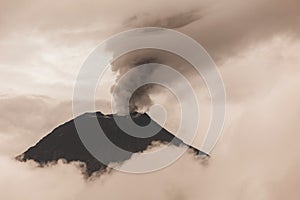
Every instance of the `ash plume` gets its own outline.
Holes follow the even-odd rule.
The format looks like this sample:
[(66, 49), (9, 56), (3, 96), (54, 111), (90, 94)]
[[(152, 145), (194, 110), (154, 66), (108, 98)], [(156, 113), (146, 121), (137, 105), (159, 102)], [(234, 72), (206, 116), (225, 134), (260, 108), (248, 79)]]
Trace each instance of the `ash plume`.
[[(144, 112), (148, 111), (153, 102), (150, 96), (155, 92), (159, 92), (161, 88), (154, 84), (148, 84), (139, 88), (132, 94), (130, 98), (127, 97), (129, 88), (140, 85), (142, 80), (150, 80), (155, 70), (155, 63), (165, 64), (177, 70), (183, 69), (183, 62), (181, 58), (177, 58), (173, 54), (160, 51), (161, 50), (152, 50), (148, 49), (146, 50), (140, 50), (130, 54), (128, 54), (119, 59), (112, 64), (112, 71), (118, 73), (115, 85), (111, 89), (112, 93), (114, 91), (114, 99), (117, 107), (117, 112), (121, 114), (127, 111), (132, 112), (136, 111), (140, 112)], [(176, 13), (159, 16), (154, 18), (151, 14), (145, 13), (135, 15), (127, 19), (124, 23), (124, 27), (161, 27), (173, 29), (181, 28), (198, 20), (201, 18), (198, 10), (189, 10), (182, 13)], [(126, 84), (119, 86), (119, 89), (115, 91), (114, 90), (118, 80), (127, 72), (131, 69), (141, 65), (146, 65), (149, 69), (145, 74), (137, 73), (126, 79)], [(186, 65), (182, 71), (189, 71)], [(128, 103), (129, 101), (129, 108), (127, 107)], [(168, 76), (163, 78), (168, 79)], [(174, 81), (170, 79), (169, 81)]]
[[(129, 110), (129, 112), (136, 112), (134, 111), (143, 112), (148, 111), (148, 109), (153, 103), (150, 97), (150, 91), (154, 89), (155, 86), (152, 84), (148, 84), (143, 86), (139, 88), (131, 95), (129, 89), (134, 88), (140, 85), (143, 80), (147, 80), (151, 78), (151, 75), (155, 69), (153, 66), (149, 65), (151, 63), (157, 63), (159, 59), (149, 56), (143, 56), (137, 55), (139, 56), (130, 56), (120, 60), (114, 63), (112, 70), (119, 73), (117, 80), (118, 80), (128, 71), (132, 68), (145, 64), (148, 65), (147, 73), (143, 74), (139, 73), (135, 73), (130, 76), (126, 76), (126, 83), (123, 85), (118, 85), (118, 89), (115, 84), (111, 89), (112, 92), (114, 92), (114, 98), (117, 108), (117, 112), (120, 114), (125, 113)], [(127, 106), (129, 101), (129, 108)]]
[[(151, 81), (154, 77), (161, 76), (160, 78), (166, 81), (171, 82), (176, 81), (166, 74), (157, 73), (157, 64), (164, 64), (176, 70), (188, 78), (192, 77), (195, 71), (189, 63), (181, 58), (171, 53), (161, 50), (147, 49), (135, 51), (121, 57), (113, 62), (111, 67), (112, 71), (118, 73), (115, 85), (112, 86), (111, 90), (116, 105), (117, 113), (122, 114), (128, 112), (147, 112), (153, 104), (151, 97), (151, 95), (154, 95), (163, 91), (164, 87), (160, 85), (154, 84), (147, 84), (140, 87), (131, 95), (130, 89), (141, 85), (142, 82), (146, 81)], [(142, 73), (137, 71), (129, 75), (125, 75), (128, 71), (141, 65), (146, 65), (147, 70)], [(123, 78), (123, 85), (120, 85), (118, 82), (122, 76)], [(128, 107), (128, 101), (129, 103), (129, 108)]]

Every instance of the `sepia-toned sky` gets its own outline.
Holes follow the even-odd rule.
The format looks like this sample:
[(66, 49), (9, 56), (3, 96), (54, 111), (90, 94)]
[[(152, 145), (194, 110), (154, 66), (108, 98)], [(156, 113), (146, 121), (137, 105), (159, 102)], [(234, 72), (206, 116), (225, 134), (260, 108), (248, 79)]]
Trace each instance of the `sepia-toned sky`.
[[(241, 199), (260, 199), (264, 200), (289, 199), (299, 200), (300, 168), (300, 122), (300, 0), (258, 0), (248, 1), (228, 0), (214, 1), (190, 0), (177, 2), (169, 0), (130, 0), (120, 1), (97, 0), (79, 1), (64, 0), (55, 2), (47, 0), (12, 1), (0, 0), (0, 149), (0, 188), (4, 188), (0, 195), (0, 199), (93, 199), (101, 196), (105, 199)], [(212, 157), (207, 166), (202, 165), (190, 155), (186, 155), (172, 166), (159, 172), (139, 176), (115, 172), (91, 183), (84, 180), (74, 165), (61, 164), (44, 169), (36, 169), (32, 163), (17, 163), (11, 159), (35, 143), (57, 126), (72, 118), (71, 102), (74, 82), (81, 65), (92, 50), (105, 39), (113, 34), (133, 28), (145, 26), (155, 26), (175, 29), (195, 39), (205, 48), (215, 61), (223, 78), (227, 96), (227, 111), (224, 129), (221, 139), (212, 153)], [(97, 89), (97, 108), (103, 112), (109, 112), (110, 89), (114, 84), (117, 72), (108, 70)], [(175, 130), (178, 111), (171, 110), (176, 103), (171, 95), (164, 91), (154, 95), (153, 100), (159, 102), (168, 102), (167, 112), (176, 113), (165, 126), (170, 130)], [(209, 116), (209, 100), (203, 86), (194, 76), (189, 76), (199, 92), (200, 106), (205, 116)], [(194, 145), (199, 147), (203, 138), (201, 132)], [(136, 157), (128, 162), (135, 162)]]

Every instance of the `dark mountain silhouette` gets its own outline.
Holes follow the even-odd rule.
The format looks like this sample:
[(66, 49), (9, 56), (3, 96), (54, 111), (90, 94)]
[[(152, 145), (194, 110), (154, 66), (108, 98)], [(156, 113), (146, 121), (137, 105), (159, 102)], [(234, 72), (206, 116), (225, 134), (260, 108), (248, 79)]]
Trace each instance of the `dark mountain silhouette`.
[[(91, 175), (94, 172), (104, 170), (108, 167), (96, 159), (92, 156), (82, 143), (75, 127), (74, 118), (73, 119), (56, 128), (50, 133), (39, 141), (35, 146), (32, 147), (16, 158), (22, 161), (33, 160), (37, 162), (43, 166), (48, 163), (57, 161), (62, 158), (68, 162), (76, 161), (80, 161), (86, 164), (86, 171), (87, 175)], [(147, 114), (135, 113), (131, 113), (130, 116), (105, 115), (100, 112), (94, 113), (87, 113), (75, 118), (75, 120), (83, 121), (89, 123), (92, 117), (98, 121), (104, 133), (109, 140), (121, 148), (128, 151), (133, 152), (127, 155), (122, 155), (111, 152), (107, 158), (107, 163), (112, 162), (122, 162), (130, 158), (132, 153), (141, 152), (147, 149), (148, 146), (155, 142), (170, 143), (176, 146), (186, 145), (183, 141), (176, 137), (166, 130), (162, 128), (157, 134), (147, 138), (142, 138), (134, 137), (125, 133), (118, 127), (113, 117), (117, 117), (126, 123), (130, 117), (134, 122), (140, 126), (145, 126), (152, 120)], [(188, 147), (197, 155), (206, 155), (206, 154), (191, 146)], [(88, 128), (84, 130), (92, 131), (92, 128)], [(104, 145), (99, 140), (99, 146)]]

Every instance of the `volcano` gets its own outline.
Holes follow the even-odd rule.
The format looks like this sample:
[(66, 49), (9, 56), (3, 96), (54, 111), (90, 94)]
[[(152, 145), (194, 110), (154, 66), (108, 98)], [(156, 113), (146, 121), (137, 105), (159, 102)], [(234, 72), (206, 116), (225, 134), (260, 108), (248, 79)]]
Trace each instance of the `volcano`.
[[(86, 148), (83, 144), (77, 132), (75, 125), (75, 120), (89, 122), (96, 119), (101, 127), (106, 137), (114, 144), (123, 149), (132, 153), (125, 155), (118, 155), (111, 153), (106, 163), (115, 162), (121, 163), (124, 161), (129, 159), (133, 153), (144, 152), (152, 143), (157, 142), (179, 146), (184, 145), (189, 147), (195, 155), (208, 155), (201, 151), (191, 146), (186, 144), (180, 139), (175, 136), (162, 127), (159, 132), (152, 136), (143, 138), (131, 136), (120, 129), (113, 118), (117, 117), (126, 123), (131, 118), (137, 125), (142, 126), (149, 124), (152, 120), (146, 113), (132, 113), (126, 116), (112, 115), (114, 114), (106, 115), (100, 112), (96, 112), (94, 113), (86, 113), (59, 126), (39, 141), (36, 145), (31, 147), (22, 154), (17, 157), (17, 159), (22, 161), (33, 160), (40, 164), (41, 166), (58, 161), (59, 159), (63, 159), (67, 162), (80, 161), (86, 165), (85, 172), (88, 176), (95, 172), (106, 170), (107, 166), (93, 157), (93, 156)], [(92, 127), (86, 129), (87, 133), (93, 131)], [(100, 140), (98, 145), (104, 145)], [(153, 122), (159, 126), (154, 120)]]

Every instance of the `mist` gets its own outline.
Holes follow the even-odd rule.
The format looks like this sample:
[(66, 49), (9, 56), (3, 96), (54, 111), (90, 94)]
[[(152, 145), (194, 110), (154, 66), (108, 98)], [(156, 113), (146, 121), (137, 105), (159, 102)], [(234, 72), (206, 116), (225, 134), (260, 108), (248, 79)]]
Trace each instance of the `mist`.
[[(115, 1), (99, 1), (89, 4), (84, 1), (73, 2), (65, 0), (58, 5), (43, 1), (32, 1), (25, 2), (2, 1), (0, 8), (0, 43), (1, 61), (0, 136), (0, 177), (1, 199), (17, 200), (22, 199), (38, 200), (43, 199), (93, 199), (97, 198), (110, 199), (159, 199), (174, 200), (178, 199), (243, 200), (280, 200), (285, 199), (296, 200), (300, 199), (300, 175), (298, 171), (300, 164), (300, 127), (299, 123), (300, 113), (300, 81), (299, 0), (257, 0), (246, 2), (234, 0), (224, 1), (201, 1), (191, 0), (174, 3), (174, 1), (121, 1), (117, 7)], [(211, 157), (205, 165), (198, 159), (187, 153), (172, 165), (159, 171), (140, 175), (126, 174), (117, 171), (87, 180), (81, 173), (78, 163), (65, 164), (62, 160), (58, 164), (40, 168), (33, 162), (20, 163), (13, 158), (31, 146), (57, 126), (72, 118), (71, 88), (80, 64), (94, 47), (101, 41), (114, 33), (142, 26), (155, 26), (172, 28), (188, 35), (198, 41), (210, 54), (218, 66), (224, 81), (227, 95), (227, 109), (225, 125), (219, 141), (211, 153)], [(210, 117), (210, 100), (203, 82), (193, 74), (192, 67), (185, 61), (165, 52), (144, 50), (129, 54), (115, 61), (110, 68), (115, 76), (107, 76), (102, 87), (98, 87), (98, 104), (96, 110), (109, 113), (109, 104), (110, 96), (102, 101), (103, 95), (114, 89), (116, 83), (123, 74), (140, 64), (149, 64), (155, 62), (169, 65), (187, 77), (196, 91), (201, 112), (201, 126), (193, 145), (200, 148)], [(152, 85), (147, 85), (136, 92), (131, 99), (122, 99), (122, 92), (126, 92), (127, 86), (138, 84), (141, 79), (150, 79), (154, 69), (150, 69), (147, 75), (137, 74), (129, 80), (115, 96), (120, 112), (125, 109), (124, 102), (130, 102), (130, 110), (146, 111), (157, 103), (163, 105), (168, 112), (165, 128), (175, 132), (180, 119), (177, 100), (163, 88)], [(140, 157), (138, 153), (126, 162), (134, 164)]]
[[(300, 95), (295, 89), (300, 86), (299, 68), (297, 66), (299, 62), (298, 51), (300, 47), (300, 43), (285, 37), (278, 37), (260, 44), (250, 51), (247, 51), (223, 64), (221, 72), (227, 85), (228, 95), (227, 109), (228, 111), (223, 135), (213, 151), (207, 164), (203, 165), (200, 160), (187, 153), (172, 165), (160, 171), (139, 175), (128, 174), (114, 171), (108, 174), (88, 180), (83, 177), (77, 163), (69, 164), (61, 163), (43, 168), (38, 167), (32, 162), (20, 163), (5, 155), (1, 156), (0, 184), (2, 189), (1, 198), (6, 199), (74, 199), (92, 199), (96, 198), (117, 199), (151, 199), (155, 198), (164, 199), (240, 199), (299, 199), (300, 194), (298, 188), (300, 178), (298, 171), (300, 164), (299, 150), (300, 142), (299, 132), (300, 128), (298, 123), (300, 107), (299, 103)], [(128, 162), (135, 163), (139, 158), (139, 154), (135, 154)], [(272, 68), (272, 75), (269, 74)]]

